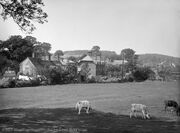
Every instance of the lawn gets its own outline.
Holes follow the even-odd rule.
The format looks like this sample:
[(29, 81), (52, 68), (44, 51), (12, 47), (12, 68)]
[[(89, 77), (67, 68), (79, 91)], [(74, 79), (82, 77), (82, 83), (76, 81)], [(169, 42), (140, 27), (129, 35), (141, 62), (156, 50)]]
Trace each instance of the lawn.
[[(0, 89), (0, 96), (0, 131), (7, 132), (82, 132), (144, 132), (163, 132), (161, 133), (170, 132), (177, 132), (180, 128), (179, 118), (173, 113), (164, 111), (163, 101), (166, 99), (172, 99), (180, 102), (180, 90), (178, 82), (159, 82), (145, 81), (147, 82), (131, 83), (124, 83), (120, 84), (116, 83), (100, 84), (73, 84), (67, 85), (45, 86), (36, 87), (18, 88)], [(146, 104), (149, 108), (149, 112), (152, 118), (149, 120), (143, 120), (142, 117), (129, 119), (130, 103), (139, 103)], [(91, 102), (93, 110), (87, 116), (84, 112), (79, 116), (74, 108), (76, 101), (86, 99)]]

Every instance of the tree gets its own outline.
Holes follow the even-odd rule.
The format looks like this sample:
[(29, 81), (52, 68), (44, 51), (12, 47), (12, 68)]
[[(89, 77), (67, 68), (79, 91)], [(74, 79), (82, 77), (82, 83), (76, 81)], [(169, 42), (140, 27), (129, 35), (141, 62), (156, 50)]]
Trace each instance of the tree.
[(127, 68), (128, 69), (131, 71), (133, 71), (134, 70), (137, 63), (138, 55), (135, 55), (135, 51), (129, 48), (125, 49), (123, 49), (120, 54), (120, 55), (124, 62), (124, 60), (127, 60), (128, 61)]
[(41, 58), (43, 56), (49, 55), (49, 51), (51, 50), (51, 44), (45, 42), (41, 43), (42, 42), (37, 42), (35, 46), (34, 47), (33, 52), (35, 53), (35, 57)]
[(30, 41), (28, 42), (34, 45), (37, 44), (37, 39), (34, 37), (30, 36), (26, 36), (24, 39), (28, 41)]
[(135, 51), (129, 48), (125, 49), (123, 49), (120, 54), (122, 58), (128, 61), (132, 60), (135, 54)]
[(55, 57), (59, 60), (57, 61), (60, 61), (60, 57), (64, 55), (62, 50), (58, 50), (54, 53)]
[(97, 46), (93, 46), (91, 50), (92, 51), (100, 51), (100, 47), (96, 45)]
[(0, 60), (1, 58), (0, 65), (0, 75), (1, 77), (2, 73), (4, 73), (6, 66), (9, 66), (10, 64), (10, 60), (6, 59), (8, 58), (0, 54)]
[(46, 53), (50, 53), (49, 52), (51, 49), (51, 44), (46, 42), (42, 42), (44, 43), (41, 43), (41, 47), (43, 48)]
[(88, 77), (89, 77), (90, 73), (89, 73), (91, 69), (89, 67), (88, 63), (83, 63), (85, 64), (82, 64), (80, 73), (81, 77), (85, 78), (83, 79), (80, 80), (82, 81), (87, 81)]
[(0, 53), (5, 56), (10, 60), (19, 62), (19, 63), (25, 59), (26, 57), (30, 57), (32, 55), (33, 49), (33, 45), (30, 41), (26, 41), (28, 40), (22, 38), (22, 37), (18, 35), (19, 36), (12, 36), (7, 40), (3, 42), (1, 46), (4, 50), (3, 49)]
[[(98, 46), (93, 46), (90, 52), (91, 54), (91, 56), (95, 56), (96, 58), (95, 58), (97, 62), (97, 58), (99, 56), (101, 56), (100, 47)], [(100, 57), (100, 58), (101, 58), (102, 57)]]
[(44, 5), (45, 4), (41, 1), (43, 0), (0, 0), (0, 6), (3, 9), (1, 15), (3, 18), (5, 20), (10, 17), (16, 22), (21, 29), (22, 31), (26, 31), (27, 33), (31, 33), (32, 31), (36, 29), (33, 23), (34, 21), (42, 24), (45, 22), (47, 22), (47, 13), (45, 13), (42, 9), (42, 8)]
[(71, 56), (67, 58), (69, 59), (67, 60), (70, 60), (76, 63), (78, 62), (78, 58), (74, 57), (75, 56)]

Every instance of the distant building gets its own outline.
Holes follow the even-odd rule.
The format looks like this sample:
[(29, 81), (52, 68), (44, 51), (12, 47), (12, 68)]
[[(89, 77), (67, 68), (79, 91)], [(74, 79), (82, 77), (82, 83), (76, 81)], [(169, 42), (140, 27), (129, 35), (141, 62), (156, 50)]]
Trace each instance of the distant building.
[[(85, 69), (89, 69), (88, 74), (88, 78), (95, 77), (96, 75), (96, 65), (92, 58), (88, 55), (85, 56), (85, 57), (81, 59), (78, 63), (78, 73), (82, 72), (83, 67), (86, 66), (87, 68)], [(82, 73), (79, 75), (81, 76), (81, 80), (82, 80), (86, 77), (83, 76), (86, 76)]]
[(44, 60), (37, 58), (35, 58), (27, 57), (25, 60), (20, 63), (20, 70), (19, 72), (25, 75), (36, 76), (45, 70), (49, 69), (50, 68), (57, 67), (61, 67), (62, 64), (59, 62), (58, 61)]

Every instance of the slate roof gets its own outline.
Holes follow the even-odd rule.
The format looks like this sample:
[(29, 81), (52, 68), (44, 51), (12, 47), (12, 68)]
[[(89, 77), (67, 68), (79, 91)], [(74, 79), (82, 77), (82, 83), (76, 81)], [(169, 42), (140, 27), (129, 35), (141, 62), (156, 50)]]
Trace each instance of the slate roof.
[(80, 62), (84, 61), (89, 62), (93, 62), (93, 59), (88, 55), (87, 54), (84, 58), (79, 61)]
[(42, 60), (38, 58), (35, 58), (29, 57), (30, 60), (36, 68), (42, 68), (46, 66), (57, 66), (61, 65), (61, 63), (57, 61), (56, 61)]

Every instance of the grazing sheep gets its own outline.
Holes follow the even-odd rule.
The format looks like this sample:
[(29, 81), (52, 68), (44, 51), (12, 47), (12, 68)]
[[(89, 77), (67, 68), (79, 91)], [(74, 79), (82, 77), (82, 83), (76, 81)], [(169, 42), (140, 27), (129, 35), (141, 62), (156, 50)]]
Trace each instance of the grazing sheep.
[(146, 119), (146, 118), (150, 119), (150, 116), (147, 112), (147, 106), (142, 104), (131, 104), (131, 107), (130, 118), (133, 117), (131, 116), (135, 114), (135, 117), (137, 117), (136, 112), (141, 112), (142, 114), (142, 118)]
[(178, 106), (177, 102), (173, 100), (165, 100), (164, 102), (165, 108), (165, 112), (167, 109), (167, 107), (173, 107), (176, 111), (178, 107)]
[(85, 108), (86, 110), (87, 115), (88, 114), (90, 109), (91, 109), (91, 106), (89, 101), (85, 100), (81, 101), (78, 101), (76, 105), (75, 104), (75, 109), (78, 109), (78, 114), (80, 114), (81, 110), (81, 109)]

